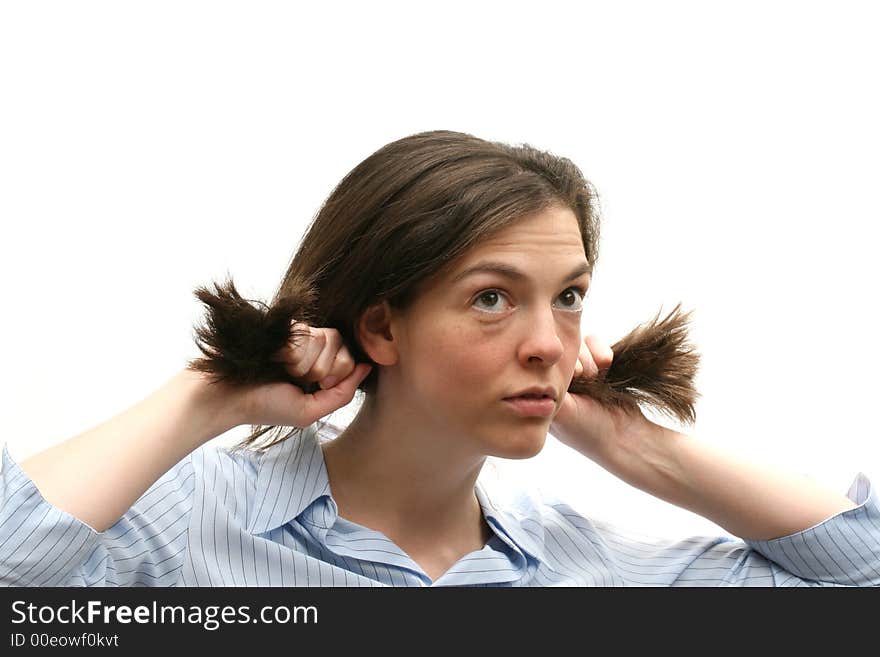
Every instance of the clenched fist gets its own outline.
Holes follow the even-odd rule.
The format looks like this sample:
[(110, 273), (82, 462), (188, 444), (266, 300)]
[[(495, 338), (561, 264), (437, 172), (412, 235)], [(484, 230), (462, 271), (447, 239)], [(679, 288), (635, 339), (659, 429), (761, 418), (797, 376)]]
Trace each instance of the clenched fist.
[(369, 373), (372, 365), (364, 363), (356, 365), (339, 332), (331, 328), (314, 328), (302, 323), (296, 323), (293, 327), (298, 336), (273, 355), (272, 360), (284, 364), (291, 377), (307, 382), (318, 382), (322, 389), (310, 394), (304, 393), (302, 389), (293, 383), (279, 382), (258, 385), (244, 391), (241, 406), (245, 416), (242, 424), (273, 426), (289, 426), (304, 427), (348, 404), (353, 398), (357, 387)]

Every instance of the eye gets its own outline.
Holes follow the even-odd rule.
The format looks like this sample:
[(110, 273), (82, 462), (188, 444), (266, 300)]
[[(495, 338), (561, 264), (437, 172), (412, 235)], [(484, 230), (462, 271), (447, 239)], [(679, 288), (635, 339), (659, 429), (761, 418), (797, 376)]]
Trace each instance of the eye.
[[(582, 309), (582, 304), (586, 294), (586, 290), (579, 286), (574, 286), (567, 289), (558, 297), (563, 300), (563, 308), (573, 312), (580, 312)], [(501, 290), (491, 289), (480, 292), (475, 298), (474, 303), (481, 301), (485, 301), (489, 303), (483, 306), (483, 310), (490, 308), (489, 312), (500, 313), (502, 309), (498, 307), (498, 301), (507, 297)]]
[(496, 290), (487, 290), (478, 294), (475, 300), (475, 303), (482, 300), (489, 301), (488, 306), (483, 306), (483, 310), (487, 307), (492, 308), (496, 308), (496, 310), (500, 310), (497, 305), (498, 301), (504, 297), (500, 291)]
[[(582, 305), (586, 295), (586, 290), (579, 286), (573, 286), (564, 291), (560, 296), (560, 298), (566, 297), (566, 299), (573, 298), (573, 305), (566, 304), (566, 309), (574, 311), (578, 311), (582, 310)], [(577, 296), (572, 295), (573, 292), (577, 292)]]

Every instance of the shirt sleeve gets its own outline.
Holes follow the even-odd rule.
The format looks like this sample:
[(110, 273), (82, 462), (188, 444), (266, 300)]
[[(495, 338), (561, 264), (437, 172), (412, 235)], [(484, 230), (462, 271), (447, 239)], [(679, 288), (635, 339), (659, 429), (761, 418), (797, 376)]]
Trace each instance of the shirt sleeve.
[(745, 543), (769, 560), (775, 581), (784, 584), (806, 582), (842, 586), (880, 586), (880, 507), (875, 490), (866, 474), (858, 472), (846, 495), (857, 507), (840, 513), (812, 527), (790, 535), (768, 540), (745, 539)]
[(880, 586), (880, 506), (870, 479), (859, 471), (846, 495), (857, 507), (843, 511), (810, 528), (782, 537), (766, 540), (739, 539), (731, 537), (696, 537), (673, 541), (652, 539), (621, 531), (604, 522), (594, 523), (599, 538), (616, 562), (623, 577), (630, 585), (645, 586), (669, 585), (674, 586)]
[(12, 458), (4, 443), (0, 476), (0, 586), (175, 586), (179, 578), (186, 549), (189, 519), (193, 504), (194, 474), (190, 454), (180, 461), (154, 483), (113, 526), (102, 533), (46, 501), (32, 480)]

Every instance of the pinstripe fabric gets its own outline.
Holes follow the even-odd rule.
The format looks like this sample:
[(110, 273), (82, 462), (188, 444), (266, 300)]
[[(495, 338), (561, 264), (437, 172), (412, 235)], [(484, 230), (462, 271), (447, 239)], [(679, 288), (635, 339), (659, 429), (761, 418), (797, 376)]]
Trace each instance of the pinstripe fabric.
[(339, 517), (330, 489), (319, 440), (336, 435), (340, 429), (330, 424), (309, 426), (301, 439), (290, 439), (263, 454), (236, 454), (209, 444), (197, 449), (160, 477), (117, 523), (102, 534), (44, 500), (34, 484), (3, 447), (0, 480), (0, 584), (16, 586), (803, 586), (880, 586), (880, 506), (867, 475), (858, 473), (847, 495), (857, 506), (802, 532), (766, 541), (698, 536), (680, 540), (663, 540), (622, 530), (606, 522), (588, 519), (561, 501), (525, 492), (510, 497), (491, 490), (482, 476), (475, 490), (493, 535), (482, 549), (466, 555), (433, 582), (409, 556), (382, 534)]

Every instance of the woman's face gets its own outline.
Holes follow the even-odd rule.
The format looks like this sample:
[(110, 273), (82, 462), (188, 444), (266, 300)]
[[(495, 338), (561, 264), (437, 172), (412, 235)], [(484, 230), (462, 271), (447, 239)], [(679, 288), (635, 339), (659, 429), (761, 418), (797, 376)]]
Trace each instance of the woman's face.
[[(462, 448), (504, 458), (529, 458), (539, 452), (572, 378), (581, 341), (580, 321), (583, 298), (590, 281), (584, 249), (575, 215), (569, 208), (552, 208), (520, 220), (468, 252), (429, 285), (402, 317), (395, 319), (399, 355), (392, 378), (395, 397), (405, 399), (410, 411), (428, 422), (427, 427), (448, 427), (449, 438), (466, 441)], [(532, 386), (551, 387), (555, 398), (548, 416), (523, 415), (504, 399)], [(488, 270), (499, 265), (516, 274)]]

